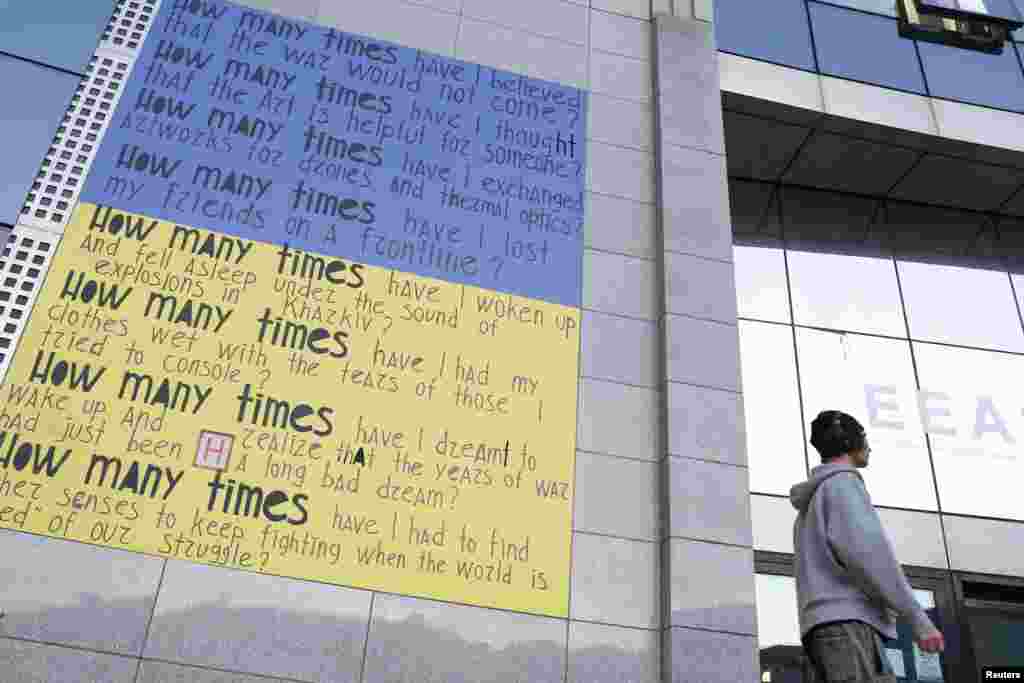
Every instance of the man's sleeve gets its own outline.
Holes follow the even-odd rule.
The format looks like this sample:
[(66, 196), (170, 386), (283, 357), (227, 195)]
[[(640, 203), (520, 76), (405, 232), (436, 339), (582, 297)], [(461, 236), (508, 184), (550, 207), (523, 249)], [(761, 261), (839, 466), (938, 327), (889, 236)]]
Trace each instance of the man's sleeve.
[(858, 584), (871, 595), (880, 599), (910, 622), (916, 635), (920, 635), (934, 626), (917, 601), (897, 559), (874, 508), (871, 504), (861, 480), (855, 473), (836, 475), (829, 483), (829, 512), (827, 532), (828, 543)]

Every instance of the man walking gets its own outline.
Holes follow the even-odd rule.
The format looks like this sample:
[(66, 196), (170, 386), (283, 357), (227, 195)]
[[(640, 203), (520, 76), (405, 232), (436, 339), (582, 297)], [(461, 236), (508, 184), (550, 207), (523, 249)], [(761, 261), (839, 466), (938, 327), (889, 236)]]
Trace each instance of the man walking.
[(823, 464), (814, 468), (809, 479), (792, 487), (790, 497), (798, 513), (794, 526), (795, 572), (802, 643), (815, 674), (822, 683), (844, 682), (875, 683), (896, 682), (892, 667), (885, 655), (880, 635), (893, 640), (897, 635), (894, 618), (898, 613), (912, 625), (914, 637), (924, 652), (942, 652), (945, 641), (916, 600), (875, 511), (858, 469), (867, 467), (870, 451), (863, 426), (851, 416), (838, 411), (823, 411), (811, 422), (811, 443), (819, 453)]

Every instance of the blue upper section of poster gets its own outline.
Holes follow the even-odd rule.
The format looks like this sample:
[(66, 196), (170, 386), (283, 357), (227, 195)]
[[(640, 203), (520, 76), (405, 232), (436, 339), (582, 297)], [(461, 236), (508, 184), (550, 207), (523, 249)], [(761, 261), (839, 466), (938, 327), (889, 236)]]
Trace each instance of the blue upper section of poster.
[(82, 200), (265, 242), (281, 243), (362, 262), (573, 306), (579, 306), (584, 214), (587, 94), (577, 89), (496, 70), (215, 0), (165, 0), (127, 83), (82, 194)]

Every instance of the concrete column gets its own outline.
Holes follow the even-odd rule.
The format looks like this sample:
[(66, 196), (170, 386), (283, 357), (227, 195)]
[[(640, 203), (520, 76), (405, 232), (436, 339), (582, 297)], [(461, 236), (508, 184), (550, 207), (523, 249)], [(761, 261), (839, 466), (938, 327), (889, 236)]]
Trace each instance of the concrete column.
[(661, 454), (663, 513), (661, 544), (663, 595), (663, 680), (674, 683), (752, 683), (757, 681), (758, 664), (755, 615), (752, 534), (739, 361), (739, 346), (718, 61), (711, 24), (677, 16), (655, 16), (655, 144), (659, 241), (660, 300), (658, 304), (663, 442), (667, 451)]

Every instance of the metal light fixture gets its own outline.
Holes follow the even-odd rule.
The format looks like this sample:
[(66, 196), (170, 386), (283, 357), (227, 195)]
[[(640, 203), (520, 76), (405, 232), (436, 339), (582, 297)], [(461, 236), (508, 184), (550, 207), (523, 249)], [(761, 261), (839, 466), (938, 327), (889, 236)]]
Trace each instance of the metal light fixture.
[(996, 54), (1002, 54), (1004, 44), (1010, 37), (1012, 32), (1024, 26), (1024, 21), (1012, 0), (897, 0), (899, 32), (902, 36), (919, 40), (949, 45)]

